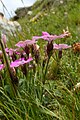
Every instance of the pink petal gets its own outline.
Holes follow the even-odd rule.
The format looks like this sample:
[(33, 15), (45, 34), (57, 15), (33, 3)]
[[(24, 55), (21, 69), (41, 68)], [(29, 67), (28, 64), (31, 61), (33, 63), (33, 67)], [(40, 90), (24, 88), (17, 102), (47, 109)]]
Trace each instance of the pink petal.
[(28, 63), (34, 59), (30, 58), (28, 60), (24, 60), (24, 58), (20, 58), (20, 59), (13, 62), (11, 62), (10, 67), (19, 67), (21, 65)]
[(17, 61), (11, 62), (10, 67), (18, 67), (20, 65), (20, 61), (19, 60), (15, 60)]
[(30, 59), (26, 60), (26, 63), (28, 63), (34, 59), (32, 58), (28, 58)]
[(4, 64), (0, 64), (0, 70), (4, 69), (5, 65), (4, 67)]
[(5, 48), (6, 53), (8, 53), (9, 52), (9, 48)]
[(25, 46), (24, 41), (20, 41), (14, 46), (20, 47), (24, 47)]
[(71, 46), (66, 44), (59, 44), (59, 48), (66, 49), (71, 48)]
[(34, 40), (26, 40), (24, 41), (19, 41), (15, 46), (24, 48), (26, 45), (31, 45), (37, 42)]
[(25, 44), (27, 45), (31, 45), (37, 42), (34, 40), (25, 40)]
[(35, 40), (42, 39), (42, 36), (33, 36), (33, 38), (31, 39)]
[(59, 49), (57, 50), (62, 49), (66, 49), (71, 48), (71, 46), (66, 44), (53, 44), (53, 49)]
[(51, 35), (47, 32), (42, 32), (42, 36), (47, 35)]
[(53, 49), (59, 49), (59, 47), (55, 42), (53, 45)]

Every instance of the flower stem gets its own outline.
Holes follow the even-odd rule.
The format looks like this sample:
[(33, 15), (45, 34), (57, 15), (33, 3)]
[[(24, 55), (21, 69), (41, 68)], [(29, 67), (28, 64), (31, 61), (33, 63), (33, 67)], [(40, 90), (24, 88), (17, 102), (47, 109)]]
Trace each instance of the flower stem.
[[(44, 85), (45, 84), (46, 80), (46, 75), (48, 68), (48, 66), (50, 58), (49, 56), (46, 64), (46, 67), (43, 75), (43, 79), (42, 84)], [(44, 91), (44, 86), (42, 88), (41, 101), (42, 102)]]
[(50, 56), (47, 61), (45, 71), (43, 77), (43, 84), (45, 84), (46, 78), (45, 80), (47, 71), (50, 58)]

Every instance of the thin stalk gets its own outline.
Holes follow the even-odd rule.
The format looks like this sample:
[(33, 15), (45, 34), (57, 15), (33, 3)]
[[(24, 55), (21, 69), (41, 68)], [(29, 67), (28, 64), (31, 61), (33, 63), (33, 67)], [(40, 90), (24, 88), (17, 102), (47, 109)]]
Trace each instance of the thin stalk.
[[(45, 71), (43, 75), (43, 79), (42, 84), (44, 85), (46, 81), (46, 75), (48, 68), (48, 63), (49, 65), (50, 56), (47, 61)], [(41, 102), (43, 97), (44, 91), (44, 87), (42, 87), (41, 100)]]
[(48, 68), (48, 63), (49, 65), (50, 56), (47, 61), (45, 71), (43, 77), (43, 83), (44, 85), (46, 80), (45, 77), (46, 79), (46, 75)]
[(10, 68), (10, 65), (6, 54), (4, 44), (1, 38), (1, 33), (0, 35), (0, 43), (3, 54), (7, 68), (9, 75), (11, 79), (11, 80), (9, 79), (9, 84), (10, 82), (11, 89), (13, 92), (12, 91), (13, 96), (16, 94), (14, 85), (12, 84), (12, 80), (11, 82), (12, 78), (12, 74), (13, 74)]

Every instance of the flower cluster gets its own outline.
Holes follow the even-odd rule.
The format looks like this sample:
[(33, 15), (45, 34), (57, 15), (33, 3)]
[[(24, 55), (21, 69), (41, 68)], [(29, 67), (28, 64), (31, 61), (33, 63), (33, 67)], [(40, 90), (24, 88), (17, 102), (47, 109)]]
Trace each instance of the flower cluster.
[[(40, 39), (42, 39), (49, 42), (47, 43), (46, 48), (46, 52), (48, 57), (50, 57), (52, 55), (52, 51), (55, 50), (63, 51), (62, 50), (62, 49), (66, 49), (72, 47), (67, 45), (68, 44), (57, 44), (52, 42), (56, 39), (58, 39), (63, 38), (69, 35), (69, 32), (67, 31), (66, 30), (63, 34), (59, 35), (51, 35), (47, 32), (42, 32), (42, 36), (33, 36), (32, 40), (19, 41), (17, 44), (14, 45), (18, 48), (14, 49), (5, 47), (7, 48), (5, 48), (6, 53), (9, 58), (10, 62), (10, 66), (11, 68), (14, 67), (18, 67), (28, 63), (34, 59), (35, 59), (35, 60), (38, 64), (39, 58), (39, 45), (37, 45), (37, 41)], [(1, 52), (0, 50), (0, 64), (1, 62), (0, 66), (0, 70), (4, 69), (5, 67), (3, 60), (2, 50)], [(2, 36), (2, 38), (5, 45), (6, 41), (5, 38), (7, 37)], [(5, 46), (7, 46), (6, 44)]]
[[(16, 74), (18, 69), (27, 77), (29, 71), (31, 68), (34, 72), (35, 74), (36, 66), (41, 65), (42, 69), (44, 69), (45, 67), (44, 74), (44, 78), (43, 83), (45, 83), (45, 77), (47, 70), (47, 68), (50, 58), (53, 54), (55, 50), (58, 51), (58, 60), (62, 58), (62, 50), (65, 49), (71, 48), (71, 46), (66, 44), (58, 44), (54, 43), (54, 40), (64, 38), (69, 36), (71, 34), (67, 31), (64, 31), (64, 33), (60, 35), (51, 35), (47, 32), (42, 32), (42, 36), (33, 36), (32, 40), (19, 41), (19, 42), (15, 44), (16, 49), (9, 48), (7, 47), (6, 40), (6, 36), (4, 35), (2, 35), (2, 41), (1, 43), (2, 51), (0, 51), (0, 70), (2, 70), (6, 68), (7, 65), (8, 69), (8, 70), (10, 74), (10, 77), (12, 81), (13, 85), (16, 84), (18, 85), (18, 75)], [(39, 39), (44, 39), (42, 40), (47, 41), (47, 44), (45, 46), (45, 52), (44, 57), (40, 57), (40, 48), (38, 44), (37, 43)], [(5, 62), (4, 60), (3, 58), (5, 58)]]

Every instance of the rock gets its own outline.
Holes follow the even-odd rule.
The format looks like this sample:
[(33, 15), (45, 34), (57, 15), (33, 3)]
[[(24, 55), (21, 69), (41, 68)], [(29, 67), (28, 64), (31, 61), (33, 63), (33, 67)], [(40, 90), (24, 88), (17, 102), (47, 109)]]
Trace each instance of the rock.
[(17, 35), (15, 34), (17, 30), (19, 33), (21, 30), (21, 25), (16, 21), (7, 20), (4, 16), (3, 13), (0, 13), (0, 31), (5, 34), (8, 35)]
[(32, 6), (28, 7), (18, 8), (15, 12), (16, 16), (19, 18), (25, 17), (27, 14), (32, 14), (32, 13), (28, 11), (31, 11)]

